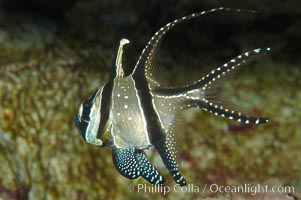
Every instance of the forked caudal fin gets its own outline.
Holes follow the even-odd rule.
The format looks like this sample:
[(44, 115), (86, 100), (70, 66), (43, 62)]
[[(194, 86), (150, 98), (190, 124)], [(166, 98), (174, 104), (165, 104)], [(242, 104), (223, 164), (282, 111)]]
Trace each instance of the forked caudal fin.
[(226, 108), (223, 106), (209, 100), (206, 93), (215, 82), (224, 77), (232, 70), (233, 70), (245, 63), (256, 56), (267, 53), (271, 48), (258, 48), (240, 55), (226, 63), (222, 66), (217, 68), (218, 69), (213, 70), (190, 87), (201, 87), (205, 95), (201, 102), (199, 103), (199, 107), (204, 110), (212, 113), (218, 116), (229, 118), (229, 119), (248, 124), (259, 124), (269, 122), (269, 119), (265, 117), (253, 117), (245, 115), (240, 112)]
[(225, 117), (238, 122), (242, 122), (248, 124), (260, 124), (269, 122), (269, 119), (265, 117), (254, 117), (245, 115), (237, 111), (226, 109), (228, 108), (223, 108), (223, 106), (214, 105), (211, 103), (203, 103), (205, 104), (200, 104), (200, 108), (211, 113), (214, 113), (215, 115)]
[(181, 87), (169, 88), (160, 88), (156, 90), (157, 95), (164, 96), (168, 96), (168, 98), (181, 98), (183, 103), (181, 107), (183, 109), (193, 107), (198, 107), (204, 110), (212, 113), (216, 115), (228, 118), (232, 120), (249, 124), (258, 124), (265, 123), (269, 121), (269, 119), (265, 117), (260, 118), (248, 116), (234, 110), (232, 110), (218, 101), (211, 99), (215, 91), (214, 88), (217, 84), (218, 81), (224, 78), (234, 70), (257, 56), (267, 53), (271, 48), (259, 48), (251, 51), (246, 52), (232, 59), (228, 62), (221, 66), (213, 70), (205, 76), (200, 79), (192, 84)]

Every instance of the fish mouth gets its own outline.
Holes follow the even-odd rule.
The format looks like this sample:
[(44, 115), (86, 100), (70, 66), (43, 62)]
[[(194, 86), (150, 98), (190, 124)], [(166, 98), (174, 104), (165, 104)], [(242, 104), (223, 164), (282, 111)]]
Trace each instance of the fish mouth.
[(74, 122), (78, 130), (80, 131), (80, 127), (79, 124), (80, 119), (78, 115), (79, 114), (76, 114), (73, 119)]

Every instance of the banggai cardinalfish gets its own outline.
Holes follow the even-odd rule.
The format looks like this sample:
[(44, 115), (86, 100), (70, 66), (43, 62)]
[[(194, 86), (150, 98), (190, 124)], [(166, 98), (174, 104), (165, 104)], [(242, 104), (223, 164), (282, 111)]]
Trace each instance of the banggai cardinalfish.
[(141, 176), (152, 184), (162, 184), (165, 180), (158, 170), (149, 162), (144, 152), (149, 147), (154, 146), (176, 183), (182, 186), (186, 185), (186, 180), (179, 171), (178, 165), (176, 161), (176, 151), (173, 130), (174, 121), (179, 112), (190, 108), (197, 107), (203, 110), (229, 119), (248, 124), (259, 124), (269, 122), (268, 118), (260, 118), (252, 117), (226, 107), (225, 105), (216, 100), (212, 100), (213, 91), (218, 80), (222, 79), (234, 69), (240, 66), (255, 56), (268, 52), (271, 48), (260, 48), (249, 51), (239, 55), (223, 65), (213, 70), (199, 80), (191, 84), (179, 87), (163, 87), (160, 78), (160, 71), (156, 64), (156, 54), (163, 39), (167, 32), (179, 23), (211, 13), (219, 11), (232, 10), (234, 9), (219, 8), (192, 14), (173, 21), (164, 26), (154, 34), (142, 52), (131, 74), (126, 76), (123, 69), (122, 62), (123, 47), (130, 42), (126, 39), (121, 39), (115, 64), (111, 70), (110, 79), (105, 85), (101, 87), (87, 100), (81, 104), (79, 110), (74, 119), (76, 125), (81, 135), (86, 142), (95, 145), (108, 148), (112, 150), (113, 161), (116, 168), (122, 175), (130, 179), (135, 179)]

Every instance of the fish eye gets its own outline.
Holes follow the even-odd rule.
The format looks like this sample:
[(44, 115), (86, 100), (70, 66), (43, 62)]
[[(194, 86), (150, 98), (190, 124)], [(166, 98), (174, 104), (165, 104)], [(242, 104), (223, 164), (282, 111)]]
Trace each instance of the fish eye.
[(96, 91), (92, 94), (90, 98), (83, 102), (83, 107), (88, 108), (92, 107), (93, 103), (93, 102), (98, 91), (99, 90)]
[(87, 100), (83, 103), (83, 107), (88, 108), (92, 106), (93, 102), (91, 100)]

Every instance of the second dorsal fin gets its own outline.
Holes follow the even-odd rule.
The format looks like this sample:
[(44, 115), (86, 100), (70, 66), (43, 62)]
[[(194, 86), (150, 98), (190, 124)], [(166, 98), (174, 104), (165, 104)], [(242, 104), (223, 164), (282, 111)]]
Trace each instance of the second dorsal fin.
[(174, 20), (175, 21), (170, 22), (161, 28), (155, 33), (146, 46), (143, 50), (135, 66), (133, 73), (135, 75), (139, 75), (144, 74), (147, 79), (155, 82), (158, 83), (158, 71), (156, 63), (156, 55), (158, 51), (163, 39), (169, 30), (171, 29), (178, 24), (185, 21), (205, 15), (211, 13), (221, 11), (233, 11), (238, 12), (242, 11), (251, 13), (255, 12), (251, 10), (244, 10), (219, 7), (220, 8), (215, 8), (210, 10), (204, 11), (198, 13), (194, 13), (190, 15), (182, 17), (182, 18)]

